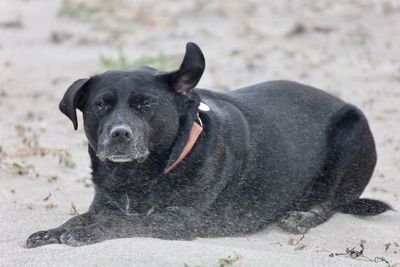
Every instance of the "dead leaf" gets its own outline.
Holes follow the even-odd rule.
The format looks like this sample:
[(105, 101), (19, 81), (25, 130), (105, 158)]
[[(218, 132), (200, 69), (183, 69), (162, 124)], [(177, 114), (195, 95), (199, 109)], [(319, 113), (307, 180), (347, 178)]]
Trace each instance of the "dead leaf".
[(56, 208), (59, 206), (55, 203), (51, 202), (47, 204), (46, 204), (45, 208), (46, 206), (46, 209), (51, 209)]
[(73, 216), (79, 215), (79, 213), (77, 209), (77, 208), (73, 202), (71, 202), (70, 212), (68, 213), (71, 215), (75, 215)]

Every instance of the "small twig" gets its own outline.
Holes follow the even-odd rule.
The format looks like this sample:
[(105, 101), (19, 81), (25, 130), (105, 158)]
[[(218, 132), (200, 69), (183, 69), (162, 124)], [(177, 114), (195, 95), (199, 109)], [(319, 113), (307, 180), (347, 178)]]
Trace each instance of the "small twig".
[(50, 191), (49, 194), (42, 200), (44, 201), (48, 201), (50, 198), (52, 194), (51, 193)]
[(348, 248), (347, 247), (345, 253), (336, 253), (334, 254), (332, 253), (328, 256), (333, 257), (334, 255), (337, 256), (349, 256), (354, 259), (359, 257), (367, 259), (368, 261), (378, 263), (379, 261), (381, 262), (385, 262), (387, 265), (389, 267), (391, 266), (389, 262), (385, 258), (381, 257), (375, 257), (372, 259), (364, 254), (365, 247), (364, 245), (365, 241), (361, 241), (359, 246), (360, 246), (361, 249), (358, 251), (354, 247), (350, 249)]
[(385, 262), (389, 267), (390, 265), (390, 264), (385, 258), (381, 257), (376, 257), (372, 260), (377, 263), (378, 261), (378, 260), (382, 262)]
[(304, 234), (300, 237), (299, 242), (303, 240), (305, 236), (305, 234)]
[(79, 215), (79, 213), (77, 209), (77, 208), (73, 202), (71, 202), (70, 213), (70, 215)]

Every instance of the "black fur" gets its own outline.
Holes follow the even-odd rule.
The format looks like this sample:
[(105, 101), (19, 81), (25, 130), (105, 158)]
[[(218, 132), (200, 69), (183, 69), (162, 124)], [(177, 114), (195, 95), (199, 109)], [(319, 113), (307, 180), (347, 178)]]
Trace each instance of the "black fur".
[[(75, 109), (79, 108), (83, 112), (85, 132), (88, 139), (96, 195), (88, 212), (73, 218), (57, 228), (32, 234), (27, 241), (27, 247), (33, 247), (53, 243), (62, 243), (76, 246), (99, 242), (107, 239), (138, 236), (156, 237), (168, 239), (192, 239), (196, 237), (235, 236), (256, 232), (275, 222), (288, 231), (300, 234), (328, 219), (337, 211), (361, 215), (376, 215), (390, 208), (378, 200), (358, 199), (371, 178), (376, 162), (375, 144), (366, 119), (359, 109), (320, 90), (294, 82), (284, 81), (267, 82), (225, 93), (194, 88), (200, 79), (205, 67), (204, 57), (197, 45), (189, 42), (183, 62), (179, 70), (167, 73), (146, 67), (114, 70), (86, 79), (79, 80), (69, 88), (60, 104), (61, 111), (71, 119), (76, 129), (77, 125)], [(199, 113), (204, 129), (192, 150), (176, 168), (165, 175), (164, 170), (176, 160), (186, 143), (193, 122), (197, 117), (199, 101), (208, 105), (211, 111)]]

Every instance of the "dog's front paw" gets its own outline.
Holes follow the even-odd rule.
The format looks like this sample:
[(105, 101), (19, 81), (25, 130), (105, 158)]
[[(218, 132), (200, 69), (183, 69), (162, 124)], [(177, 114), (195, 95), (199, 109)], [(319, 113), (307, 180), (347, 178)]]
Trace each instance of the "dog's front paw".
[(45, 245), (52, 244), (65, 244), (71, 246), (81, 246), (95, 243), (101, 241), (100, 238), (99, 231), (95, 231), (98, 229), (91, 228), (87, 228), (83, 227), (81, 228), (74, 228), (70, 229), (58, 228), (52, 229), (50, 230), (37, 232), (31, 235), (27, 240), (26, 246), (29, 248), (33, 248)]
[(56, 229), (52, 229), (45, 231), (40, 231), (33, 234), (29, 236), (27, 240), (26, 245), (28, 248), (33, 248), (49, 244), (57, 244), (61, 243), (60, 238), (66, 231), (64, 228), (54, 228)]

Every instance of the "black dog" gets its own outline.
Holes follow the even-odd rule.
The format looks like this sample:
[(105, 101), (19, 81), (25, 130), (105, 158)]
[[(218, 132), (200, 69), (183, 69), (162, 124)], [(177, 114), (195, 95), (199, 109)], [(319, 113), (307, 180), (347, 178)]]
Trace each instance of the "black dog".
[(74, 82), (67, 90), (60, 104), (61, 111), (71, 120), (77, 130), (76, 107), (83, 112), (85, 133), (89, 141), (89, 152), (92, 163), (95, 197), (88, 212), (74, 217), (58, 228), (35, 233), (28, 238), (26, 245), (30, 248), (53, 243), (61, 243), (75, 246), (88, 244), (114, 238), (141, 236), (169, 239), (193, 239), (197, 237), (233, 236), (254, 233), (277, 221), (282, 228), (293, 233), (302, 233), (326, 221), (337, 211), (360, 215), (374, 215), (389, 210), (389, 205), (379, 201), (359, 198), (370, 179), (376, 163), (375, 145), (366, 119), (360, 110), (322, 91), (297, 83), (286, 81), (267, 82), (227, 93), (222, 93), (194, 88), (202, 76), (205, 66), (203, 54), (197, 45), (188, 42), (185, 57), (178, 71), (162, 72), (148, 67), (112, 70), (100, 75)]

